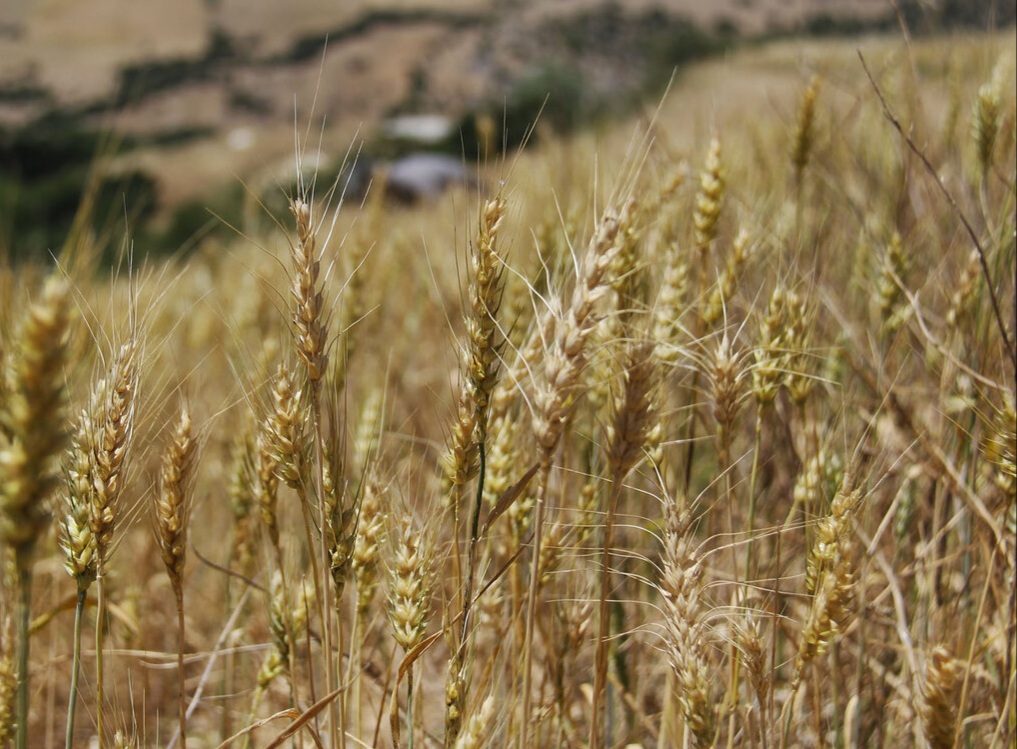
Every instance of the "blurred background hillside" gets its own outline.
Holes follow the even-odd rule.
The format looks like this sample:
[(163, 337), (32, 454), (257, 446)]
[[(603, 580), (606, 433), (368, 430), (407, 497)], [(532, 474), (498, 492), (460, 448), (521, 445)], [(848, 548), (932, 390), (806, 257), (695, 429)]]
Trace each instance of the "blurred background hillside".
[(361, 164), (423, 149), (448, 153), (472, 165), (521, 143), (540, 112), (535, 138), (591, 128), (659, 98), (674, 70), (680, 77), (688, 63), (772, 38), (910, 31), (916, 35), (1002, 28), (1014, 24), (1015, 5), (1008, 0), (919, 0), (892, 4), (886, 0), (635, 0), (604, 2), (600, 0), (353, 0), (349, 2), (250, 0), (182, 0), (172, 3), (107, 0), (5, 0), (0, 6), (0, 251), (11, 257), (44, 257), (65, 242), (83, 193), (90, 196), (92, 220), (115, 247), (128, 232), (141, 252), (169, 252), (192, 246), (224, 225), (208, 211), (236, 223), (253, 197), (279, 197), (294, 178), (293, 133), (310, 127), (314, 156), (306, 165), (332, 178), (357, 155)]

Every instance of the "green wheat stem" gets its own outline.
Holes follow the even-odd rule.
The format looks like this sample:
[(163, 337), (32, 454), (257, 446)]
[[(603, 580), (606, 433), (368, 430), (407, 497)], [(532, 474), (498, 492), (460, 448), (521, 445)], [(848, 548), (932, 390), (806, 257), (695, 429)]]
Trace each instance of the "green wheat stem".
[(753, 545), (751, 541), (754, 530), (755, 516), (757, 504), (756, 488), (758, 476), (760, 449), (762, 442), (762, 429), (764, 410), (764, 406), (760, 405), (757, 411), (755, 427), (755, 438), (753, 450), (753, 459), (750, 476), (749, 489), (748, 536), (750, 542), (747, 547), (746, 556), (746, 581), (750, 581), (754, 572), (753, 565), (754, 558), (753, 551)]
[(177, 670), (178, 674), (178, 701), (180, 744), (181, 749), (186, 749), (187, 733), (187, 716), (186, 683), (184, 664), (185, 626), (185, 617), (182, 591), (178, 586), (177, 595), (178, 635)]
[(103, 746), (103, 723), (104, 713), (103, 708), (104, 694), (103, 631), (105, 608), (105, 581), (104, 560), (100, 557), (98, 566), (100, 571), (96, 579), (97, 593), (96, 631), (95, 635), (96, 647), (96, 732), (99, 749)]
[(16, 745), (17, 749), (28, 749), (29, 679), (28, 667), (29, 661), (32, 569), (30, 563), (24, 560), (18, 560), (20, 593), (18, 607), (18, 638), (17, 643), (18, 681), (16, 702), (17, 724)]
[(407, 713), (408, 749), (413, 749), (414, 745), (414, 730), (413, 707), (413, 665), (410, 663), (407, 670)]
[(467, 639), (468, 629), (476, 562), (476, 549), (479, 539), (480, 514), (482, 509), (486, 462), (486, 454), (485, 445), (482, 440), (478, 445), (479, 460), (478, 479), (470, 529), (470, 542), (467, 561), (467, 574), (463, 604), (461, 647), (465, 647)]
[(87, 588), (79, 585), (75, 612), (73, 640), (73, 657), (67, 720), (65, 743), (66, 749), (72, 749), (73, 743), (74, 727), (80, 668), (81, 636), (83, 613), (87, 596)]

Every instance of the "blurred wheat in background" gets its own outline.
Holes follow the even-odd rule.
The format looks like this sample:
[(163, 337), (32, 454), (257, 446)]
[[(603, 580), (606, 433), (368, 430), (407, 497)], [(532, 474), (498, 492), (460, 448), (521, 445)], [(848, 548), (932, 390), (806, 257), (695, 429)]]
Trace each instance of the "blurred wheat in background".
[(323, 146), (313, 112), (295, 128), (297, 179), (264, 201), (249, 184), (251, 217), (175, 256), (144, 255), (127, 239), (108, 252), (92, 221), (101, 189), (85, 187), (81, 213), (50, 257), (7, 251), (0, 274), (0, 746), (76, 746), (561, 747), (1012, 747), (1017, 739), (1017, 488), (1015, 175), (1015, 31), (913, 38), (899, 30), (883, 37), (769, 41), (685, 69), (664, 98), (587, 128), (540, 128), (526, 149), (505, 149), (498, 119), (475, 120), (481, 136), (463, 161), (480, 174), (412, 206), (390, 200), (382, 167), (362, 190), (349, 183), (357, 140), (336, 179), (308, 166)]

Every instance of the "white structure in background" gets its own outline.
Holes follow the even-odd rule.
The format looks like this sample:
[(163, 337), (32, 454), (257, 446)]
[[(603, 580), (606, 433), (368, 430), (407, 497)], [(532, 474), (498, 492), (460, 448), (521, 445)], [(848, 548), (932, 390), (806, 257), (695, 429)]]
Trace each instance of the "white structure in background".
[(243, 152), (249, 150), (254, 144), (256, 139), (253, 129), (249, 127), (238, 127), (231, 130), (227, 135), (227, 145), (232, 151), (239, 152)]
[(376, 165), (374, 173), (382, 177), (385, 191), (388, 197), (402, 202), (409, 203), (434, 199), (447, 189), (454, 186), (475, 187), (480, 184), (476, 175), (466, 167), (461, 159), (444, 154), (430, 153), (413, 153), (390, 162)]
[(381, 126), (382, 133), (387, 139), (409, 141), (424, 146), (434, 145), (445, 140), (453, 133), (454, 123), (447, 117), (440, 115), (419, 114), (421, 115), (407, 115), (392, 117), (383, 122)]

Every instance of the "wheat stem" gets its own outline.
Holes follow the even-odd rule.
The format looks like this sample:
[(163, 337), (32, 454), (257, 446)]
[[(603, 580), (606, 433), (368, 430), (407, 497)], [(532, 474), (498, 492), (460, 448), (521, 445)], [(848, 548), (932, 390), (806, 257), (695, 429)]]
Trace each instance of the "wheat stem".
[(81, 641), (81, 632), (84, 608), (87, 595), (87, 588), (78, 586), (74, 624), (72, 670), (70, 685), (70, 694), (68, 700), (68, 707), (65, 742), (65, 749), (72, 749), (73, 745), (75, 716), (78, 693), (78, 685), (80, 669)]
[(29, 663), (31, 604), (32, 568), (28, 565), (22, 565), (19, 569), (18, 579), (19, 593), (17, 609), (17, 647), (18, 681), (16, 703), (17, 724), (16, 745), (17, 749), (27, 749), (29, 729)]

